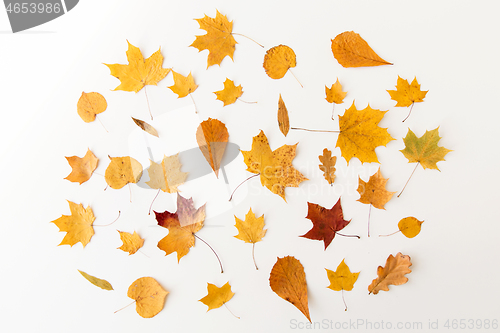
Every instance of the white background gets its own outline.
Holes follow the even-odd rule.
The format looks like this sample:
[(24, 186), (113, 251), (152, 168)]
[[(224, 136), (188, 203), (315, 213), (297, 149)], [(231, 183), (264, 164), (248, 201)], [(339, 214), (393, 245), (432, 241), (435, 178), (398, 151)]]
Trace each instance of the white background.
[[(211, 331), (225, 332), (290, 331), (307, 320), (298, 310), (270, 290), (268, 278), (277, 257), (291, 255), (302, 261), (307, 279), (312, 322), (346, 323), (369, 320), (373, 325), (421, 322), (425, 332), (431, 320), (442, 328), (447, 319), (500, 320), (498, 279), (499, 269), (498, 167), (499, 82), (498, 5), (493, 1), (325, 1), (301, 2), (279, 1), (82, 1), (65, 16), (22, 33), (11, 34), (6, 13), (0, 9), (1, 159), (1, 269), (2, 301), (0, 307), (1, 325), (10, 332)], [(286, 190), (287, 203), (261, 186), (256, 178), (240, 188), (232, 205), (227, 202), (228, 192), (249, 176), (241, 154), (227, 167), (229, 186), (212, 174), (182, 185), (182, 196), (193, 197), (196, 208), (207, 202), (207, 221), (198, 235), (214, 246), (226, 270), (221, 275), (214, 254), (200, 241), (178, 264), (175, 253), (166, 257), (155, 245), (168, 232), (146, 213), (156, 191), (132, 185), (132, 203), (128, 189), (102, 191), (106, 186), (103, 176), (108, 163), (107, 155), (136, 157), (145, 168), (149, 165), (146, 144), (151, 146), (156, 159), (195, 147), (196, 125), (209, 117), (220, 119), (229, 129), (230, 141), (249, 151), (253, 137), (264, 129), (273, 150), (285, 144), (299, 143), (294, 164), (309, 180)], [(335, 107), (336, 117), (355, 101), (356, 107), (389, 110), (380, 124), (397, 140), (376, 149), (389, 191), (400, 191), (414, 167), (400, 152), (409, 126), (418, 137), (439, 126), (440, 145), (453, 150), (438, 166), (441, 171), (418, 168), (403, 195), (388, 202), (385, 210), (371, 209), (371, 238), (366, 237), (368, 206), (356, 201), (358, 174), (365, 180), (379, 168), (376, 163), (362, 165), (353, 159), (348, 168), (336, 145), (336, 134), (293, 131), (285, 138), (279, 131), (276, 119), (278, 97), (281, 92), (294, 127), (337, 129), (338, 123), (330, 119), (333, 106), (325, 101), (324, 88), (338, 78), (348, 93), (344, 103)], [(191, 98), (178, 99), (167, 87), (173, 84), (171, 73), (156, 86), (147, 86), (154, 121), (149, 121), (145, 94), (112, 91), (119, 83), (102, 63), (126, 63), (127, 40), (140, 48), (146, 58), (161, 47), (165, 65), (182, 74), (192, 73), (199, 87), (193, 95), (200, 114), (194, 114)], [(207, 53), (188, 46), (204, 32), (193, 19), (215, 15), (216, 8), (234, 22), (233, 29), (262, 43), (265, 49), (238, 35), (234, 61), (223, 59), (221, 66), (206, 67)], [(345, 219), (353, 219), (343, 232), (360, 235), (362, 239), (336, 237), (325, 252), (323, 243), (300, 237), (313, 226), (306, 217), (308, 201), (331, 208), (341, 196)], [(329, 41), (341, 32), (353, 30), (361, 35), (381, 57), (395, 65), (358, 69), (341, 67), (332, 55)], [(51, 221), (70, 213), (66, 199), (93, 207), (97, 225), (104, 225), (121, 216), (112, 227), (95, 227), (95, 234), (88, 246), (57, 246), (64, 236)], [(132, 306), (113, 314), (128, 303), (127, 288), (135, 279), (152, 275), (169, 293), (163, 310), (154, 319), (141, 318)], [(408, 283), (377, 295), (368, 295), (367, 287), (389, 255), (399, 252), (410, 255), (413, 263)], [(235, 238), (234, 215), (242, 219), (250, 207), (259, 216), (264, 214), (268, 234), (255, 248), (259, 271), (253, 267), (250, 245)], [(288, 72), (282, 80), (271, 80), (261, 66), (266, 50), (281, 43), (294, 48), (298, 65), (293, 70), (304, 88)], [(411, 81), (416, 75), (422, 89), (429, 91), (423, 103), (416, 104), (409, 119), (402, 124), (408, 108), (396, 108), (386, 90), (394, 89), (398, 75)], [(100, 158), (96, 174), (82, 186), (63, 179), (72, 171), (63, 156), (84, 155), (88, 147)], [(345, 313), (340, 292), (329, 290), (325, 267), (334, 270), (344, 257), (353, 272), (361, 272), (353, 290), (344, 294), (350, 310)], [(97, 122), (86, 124), (76, 114), (76, 103), (82, 92), (99, 91), (108, 101), (108, 110), (99, 116), (109, 133)], [(229, 281), (236, 296), (226, 304), (240, 319), (236, 319), (224, 307), (206, 312), (207, 307), (198, 300), (206, 295), (207, 281), (219, 286)], [(238, 102), (224, 108), (212, 92), (222, 89), (226, 76), (244, 87), (243, 99), (257, 104)], [(318, 157), (326, 147), (338, 155), (336, 184), (332, 189), (321, 176)], [(420, 235), (410, 240), (399, 234), (386, 238), (377, 236), (397, 231), (397, 222), (408, 215), (425, 221)], [(117, 249), (121, 244), (117, 230), (137, 232), (146, 240), (141, 252), (131, 256)], [(160, 131), (160, 139), (144, 136), (130, 120), (130, 115), (148, 121)], [(83, 280), (77, 269), (110, 281), (115, 291), (104, 291)], [(161, 193), (153, 207), (156, 211), (175, 211), (175, 195)], [(362, 324), (354, 332), (368, 329)]]

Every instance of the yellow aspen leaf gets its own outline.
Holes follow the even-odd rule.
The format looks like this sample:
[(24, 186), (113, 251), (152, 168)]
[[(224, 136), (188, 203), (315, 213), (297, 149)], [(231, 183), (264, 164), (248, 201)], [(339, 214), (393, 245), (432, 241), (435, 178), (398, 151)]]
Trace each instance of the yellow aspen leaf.
[(153, 189), (161, 189), (163, 192), (172, 193), (178, 192), (178, 186), (183, 184), (186, 181), (188, 173), (181, 171), (181, 164), (179, 160), (179, 154), (169, 156), (165, 156), (160, 164), (150, 160), (150, 166), (148, 170), (150, 180), (146, 184)]
[(94, 121), (97, 114), (104, 112), (107, 108), (107, 103), (105, 98), (101, 94), (96, 92), (92, 92), (88, 93), (83, 92), (77, 103), (77, 110), (78, 114), (84, 122), (88, 123)]
[(285, 187), (298, 187), (301, 182), (308, 179), (292, 166), (292, 161), (295, 157), (297, 144), (293, 145), (284, 145), (274, 151), (271, 150), (266, 136), (262, 130), (259, 134), (253, 138), (252, 147), (251, 151), (241, 151), (243, 155), (245, 164), (247, 165), (247, 171), (260, 175), (261, 184), (266, 187), (272, 192), (279, 195), (286, 201), (285, 196)]
[(203, 155), (212, 168), (217, 178), (218, 178), (218, 173), (225, 149), (227, 145), (229, 135), (225, 124), (216, 119), (208, 118), (208, 120), (203, 121), (199, 126), (196, 133), (196, 140)]
[(403, 139), (405, 144), (405, 149), (400, 150), (410, 163), (418, 162), (425, 169), (435, 169), (439, 171), (436, 163), (440, 161), (444, 161), (444, 157), (448, 152), (453, 151), (437, 145), (441, 138), (438, 132), (439, 127), (430, 131), (426, 131), (424, 135), (419, 138), (409, 129), (405, 138)]
[(196, 48), (200, 51), (209, 50), (209, 53), (207, 61), (207, 68), (215, 64), (220, 65), (221, 61), (228, 55), (233, 61), (233, 56), (236, 42), (232, 35), (232, 29), (233, 23), (228, 21), (227, 17), (223, 15), (217, 10), (215, 18), (211, 18), (206, 15), (200, 19), (195, 19), (199, 24), (200, 28), (208, 32), (204, 35), (196, 36), (195, 41), (190, 45)]
[(273, 79), (280, 79), (285, 75), (289, 68), (292, 68), (296, 66), (296, 56), (293, 50), (289, 47), (285, 45), (279, 45), (268, 50), (265, 55), (264, 60), (263, 66), (268, 76)]
[(169, 87), (168, 88), (178, 95), (178, 98), (182, 98), (193, 92), (199, 87), (195, 84), (194, 79), (191, 73), (186, 77), (174, 71), (172, 71), (174, 80), (174, 85)]
[(336, 82), (329, 89), (326, 85), (325, 87), (326, 99), (329, 103), (342, 104), (344, 99), (347, 94), (347, 92), (342, 91), (342, 86), (339, 82), (337, 77)]
[(121, 157), (114, 157), (108, 156), (111, 160), (105, 172), (105, 179), (107, 183), (111, 188), (115, 189), (119, 189), (123, 187), (129, 183), (136, 183), (140, 180), (143, 171), (142, 166), (138, 161), (133, 158), (129, 156)]
[(288, 133), (290, 128), (288, 112), (280, 93), (278, 104), (278, 123), (280, 130), (284, 135), (286, 137)]
[(71, 173), (67, 177), (63, 178), (73, 182), (77, 182), (80, 184), (89, 180), (97, 166), (98, 159), (89, 148), (84, 157), (81, 158), (77, 156), (65, 157), (72, 169)]
[(416, 76), (410, 85), (407, 80), (402, 78), (398, 76), (396, 88), (398, 90), (387, 90), (391, 97), (391, 99), (397, 101), (396, 107), (407, 107), (417, 102), (422, 102), (426, 95), (428, 91), (420, 91), (420, 84), (418, 84)]
[(380, 290), (389, 291), (389, 285), (401, 285), (406, 283), (409, 279), (404, 275), (412, 272), (410, 268), (409, 268), (412, 264), (410, 260), (410, 256), (398, 253), (395, 257), (391, 254), (387, 259), (385, 267), (379, 266), (377, 272), (378, 277), (372, 281), (368, 288), (369, 293), (377, 294)]
[(89, 282), (98, 287), (105, 290), (113, 290), (112, 285), (107, 281), (88, 274), (80, 270), (78, 270), (84, 278), (88, 280)]
[(335, 291), (339, 291), (343, 290), (350, 291), (352, 290), (355, 282), (356, 282), (360, 272), (355, 273), (351, 273), (350, 268), (345, 264), (344, 259), (338, 266), (336, 271), (331, 271), (333, 270), (326, 269), (328, 278), (330, 282), (330, 286), (326, 287)]
[(382, 111), (373, 109), (368, 105), (365, 109), (357, 111), (353, 101), (352, 106), (346, 110), (343, 116), (339, 116), (339, 123), (340, 133), (337, 140), (336, 147), (340, 147), (342, 156), (346, 159), (348, 165), (351, 158), (356, 157), (363, 163), (368, 162), (379, 162), (375, 152), (375, 148), (382, 145), (384, 146), (389, 142), (395, 139), (388, 133), (386, 128), (380, 128), (378, 125), (387, 111)]
[(220, 288), (213, 284), (207, 282), (207, 288), (208, 294), (204, 297), (199, 300), (199, 301), (208, 306), (207, 312), (213, 309), (219, 308), (230, 300), (235, 294), (231, 291), (231, 287), (229, 281)]
[(146, 122), (135, 118), (131, 117), (135, 124), (141, 128), (144, 131), (154, 136), (159, 137), (158, 133), (155, 128)]
[(287, 256), (283, 258), (278, 258), (271, 271), (269, 280), (271, 289), (279, 296), (292, 304), (300, 310), (311, 323), (308, 305), (308, 296), (306, 279), (304, 269), (300, 261), (292, 256)]
[(127, 294), (128, 297), (134, 299), (136, 302), (136, 310), (139, 315), (144, 318), (151, 318), (158, 314), (163, 309), (166, 297), (169, 292), (164, 289), (153, 277), (143, 277), (134, 281), (129, 287)]
[(336, 168), (335, 167), (337, 157), (335, 156), (332, 157), (331, 154), (332, 152), (326, 148), (324, 148), (323, 153), (324, 154), (318, 156), (321, 163), (319, 166), (320, 170), (324, 173), (323, 175), (326, 181), (331, 185), (333, 185), (336, 176), (335, 175)]
[(332, 40), (332, 44), (331, 46), (333, 54), (337, 61), (344, 67), (364, 67), (369, 66), (392, 65), (392, 64), (379, 57), (362, 37), (358, 34), (352, 31), (348, 32), (344, 32), (338, 35)]
[(224, 89), (219, 91), (213, 92), (217, 95), (217, 100), (223, 101), (224, 105), (222, 106), (224, 106), (235, 103), (236, 101), (242, 94), (243, 93), (241, 85), (237, 86), (235, 86), (234, 82), (226, 77), (226, 79), (224, 83)]
[(72, 246), (79, 242), (81, 242), (84, 248), (87, 245), (94, 234), (94, 230), (92, 226), (95, 219), (92, 209), (90, 207), (84, 208), (82, 204), (77, 204), (68, 200), (68, 202), (70, 209), (71, 215), (63, 215), (59, 218), (51, 222), (59, 228), (61, 232), (66, 232), (66, 234), (59, 245), (68, 245)]
[(155, 85), (169, 73), (171, 69), (167, 68), (162, 68), (164, 58), (161, 53), (161, 48), (145, 60), (139, 48), (135, 47), (127, 41), (128, 45), (128, 49), (126, 53), (128, 62), (130, 62), (126, 65), (120, 64), (105, 64), (110, 70), (110, 74), (120, 80), (120, 84), (113, 90), (133, 91), (137, 93), (140, 90), (146, 85)]
[(131, 255), (135, 253), (142, 247), (144, 243), (144, 239), (141, 238), (135, 231), (131, 234), (127, 232), (118, 231), (120, 235), (120, 238), (123, 243), (124, 244), (117, 249), (119, 249), (125, 252), (128, 252), (130, 256)]
[(382, 177), (381, 173), (379, 168), (377, 172), (371, 176), (368, 182), (363, 181), (359, 176), (359, 184), (357, 190), (361, 197), (357, 201), (366, 204), (370, 204), (377, 208), (381, 209), (385, 209), (384, 206), (392, 197), (395, 192), (391, 192), (387, 191), (385, 187), (388, 180)]
[(421, 229), (421, 224), (425, 221), (420, 221), (414, 217), (408, 217), (401, 219), (398, 224), (398, 227), (401, 232), (408, 238), (412, 238), (416, 236), (420, 233)]

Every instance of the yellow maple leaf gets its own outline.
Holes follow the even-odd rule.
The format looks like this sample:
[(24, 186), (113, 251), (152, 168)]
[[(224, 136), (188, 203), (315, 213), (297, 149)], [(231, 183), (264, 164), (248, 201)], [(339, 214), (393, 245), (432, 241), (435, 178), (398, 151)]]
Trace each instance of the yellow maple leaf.
[(264, 215), (257, 218), (250, 207), (248, 214), (247, 212), (246, 216), (244, 221), (240, 219), (235, 216), (235, 220), (236, 222), (235, 226), (238, 230), (238, 234), (234, 237), (241, 240), (245, 241), (247, 243), (252, 243), (252, 255), (256, 269), (258, 269), (257, 265), (256, 265), (254, 253), (255, 243), (261, 241), (268, 230), (264, 230)]
[(226, 16), (221, 14), (217, 9), (215, 18), (211, 18), (206, 15), (200, 19), (195, 19), (199, 24), (200, 28), (208, 32), (204, 35), (196, 36), (195, 41), (190, 45), (196, 48), (200, 51), (209, 50), (209, 53), (207, 61), (207, 68), (215, 64), (220, 65), (221, 61), (228, 55), (233, 61), (233, 56), (236, 42), (232, 35), (232, 20), (230, 23)]
[(420, 84), (418, 84), (416, 76), (410, 85), (407, 80), (402, 78), (398, 76), (397, 84), (396, 86), (397, 90), (387, 90), (391, 97), (391, 99), (397, 101), (396, 107), (406, 107), (411, 105), (417, 102), (422, 102), (426, 95), (428, 91), (420, 91)]
[(94, 230), (92, 226), (95, 219), (92, 209), (88, 207), (84, 209), (83, 205), (68, 201), (70, 209), (71, 215), (63, 215), (59, 218), (51, 222), (59, 228), (61, 232), (67, 232), (63, 239), (59, 245), (68, 245), (72, 246), (79, 242), (81, 242), (84, 248), (87, 245), (94, 234)]
[(293, 145), (284, 145), (274, 151), (271, 150), (267, 138), (262, 130), (259, 134), (253, 138), (252, 147), (251, 151), (241, 151), (244, 157), (244, 161), (247, 166), (247, 171), (260, 175), (261, 184), (266, 187), (272, 192), (281, 196), (286, 202), (285, 195), (285, 187), (298, 187), (301, 182), (308, 179), (292, 166), (292, 161), (295, 156), (297, 144)]
[(182, 184), (186, 181), (188, 173), (184, 172), (181, 172), (181, 164), (179, 160), (179, 154), (166, 157), (165, 155), (160, 165), (152, 160), (148, 171), (150, 179), (146, 184), (153, 189), (161, 189), (163, 192), (172, 193), (178, 192), (178, 186)]
[[(359, 275), (359, 272), (355, 273), (351, 273), (350, 268), (345, 264), (344, 259), (338, 266), (336, 271), (331, 271), (333, 270), (326, 269), (327, 274), (330, 284), (327, 288), (331, 289), (335, 291), (342, 291), (342, 299), (343, 297), (343, 291), (351, 291)], [(344, 300), (345, 310), (347, 312), (347, 306)]]
[(368, 162), (379, 162), (374, 148), (386, 144), (395, 139), (388, 133), (386, 128), (380, 128), (378, 124), (387, 111), (382, 111), (373, 109), (368, 105), (365, 109), (357, 111), (353, 101), (352, 106), (345, 111), (344, 115), (339, 117), (339, 121), (340, 133), (337, 140), (336, 147), (340, 147), (342, 156), (346, 159), (348, 165), (351, 158), (356, 157), (363, 163)]
[(416, 162), (426, 169), (426, 168), (439, 170), (436, 163), (440, 161), (444, 161), (444, 157), (448, 152), (453, 151), (437, 145), (441, 138), (438, 132), (439, 127), (430, 131), (426, 131), (424, 135), (419, 138), (409, 129), (405, 138), (403, 139), (405, 144), (405, 149), (400, 150), (408, 160), (410, 164)]
[(130, 256), (131, 255), (135, 253), (142, 247), (144, 243), (144, 239), (142, 239), (135, 230), (133, 234), (131, 234), (127, 232), (118, 231), (120, 235), (120, 238), (123, 243), (124, 244), (117, 249), (119, 249), (125, 252), (128, 252)]
[(377, 294), (380, 290), (389, 291), (389, 285), (401, 285), (406, 283), (409, 279), (404, 275), (412, 272), (409, 267), (412, 265), (410, 256), (399, 253), (395, 256), (391, 255), (387, 258), (385, 267), (378, 266), (377, 273), (378, 277), (372, 281), (368, 288), (369, 293)]
[(135, 300), (136, 304), (136, 310), (139, 315), (144, 318), (151, 318), (158, 314), (163, 309), (166, 297), (169, 292), (164, 289), (153, 277), (143, 277), (134, 281), (129, 287), (127, 294), (127, 296)]
[(241, 85), (237, 86), (235, 86), (234, 82), (226, 77), (226, 79), (224, 83), (224, 89), (219, 91), (213, 92), (217, 95), (217, 100), (223, 101), (224, 105), (222, 106), (224, 106), (235, 103), (236, 101), (242, 94), (243, 93)]
[(127, 41), (128, 45), (128, 49), (126, 53), (129, 64), (125, 65), (119, 64), (105, 64), (110, 69), (111, 75), (119, 79), (121, 83), (114, 90), (134, 91), (136, 93), (146, 85), (155, 85), (169, 73), (171, 69), (167, 68), (162, 68), (163, 60), (164, 59), (161, 53), (161, 48), (150, 56), (150, 57), (144, 60), (143, 56), (139, 48), (135, 47)]
[(335, 166), (337, 158), (336, 156), (331, 157), (331, 151), (326, 148), (324, 148), (323, 153), (323, 155), (318, 155), (319, 159), (322, 164), (319, 165), (320, 170), (324, 173), (323, 175), (326, 181), (331, 185), (333, 185), (335, 178), (335, 173), (336, 169)]
[(191, 73), (186, 77), (174, 71), (172, 71), (172, 72), (174, 79), (174, 85), (169, 87), (168, 88), (178, 95), (178, 98), (186, 97), (189, 94), (193, 92), (199, 87), (195, 84), (194, 79)]
[(344, 67), (362, 67), (369, 66), (392, 65), (392, 64), (379, 57), (362, 37), (358, 34), (352, 31), (344, 32), (338, 35), (332, 40), (332, 44), (331, 46), (333, 54), (337, 61)]
[(213, 284), (207, 282), (207, 288), (208, 294), (204, 297), (199, 300), (199, 301), (208, 306), (207, 312), (213, 309), (219, 308), (230, 300), (235, 294), (231, 291), (231, 287), (229, 281), (220, 288)]
[(133, 158), (129, 156), (121, 157), (114, 157), (108, 156), (111, 160), (105, 172), (105, 179), (107, 183), (111, 188), (115, 189), (119, 189), (123, 187), (129, 183), (136, 183), (140, 180), (143, 171), (142, 166), (138, 161)]
[(89, 180), (97, 166), (98, 160), (91, 150), (89, 148), (84, 157), (81, 158), (77, 156), (65, 157), (72, 169), (71, 173), (67, 177), (63, 178), (73, 182), (77, 182), (81, 184)]
[(368, 182), (363, 181), (359, 176), (359, 184), (357, 190), (361, 197), (357, 201), (366, 204), (370, 204), (377, 208), (381, 209), (385, 209), (384, 206), (392, 197), (395, 192), (390, 192), (385, 189), (386, 184), (388, 180), (382, 177), (380, 167), (377, 172), (370, 177)]
[(83, 121), (87, 123), (91, 122), (95, 120), (97, 114), (104, 112), (107, 108), (107, 103), (105, 98), (101, 94), (96, 92), (92, 92), (88, 93), (83, 92), (77, 103), (77, 112)]
[(296, 66), (296, 56), (293, 50), (289, 47), (285, 45), (279, 45), (268, 50), (265, 55), (264, 60), (263, 66), (265, 70), (267, 75), (273, 79), (279, 79), (283, 77), (289, 69)]
[(339, 82), (337, 77), (336, 82), (329, 89), (326, 85), (325, 87), (326, 99), (329, 103), (342, 104), (344, 99), (347, 94), (347, 92), (342, 91), (342, 86)]

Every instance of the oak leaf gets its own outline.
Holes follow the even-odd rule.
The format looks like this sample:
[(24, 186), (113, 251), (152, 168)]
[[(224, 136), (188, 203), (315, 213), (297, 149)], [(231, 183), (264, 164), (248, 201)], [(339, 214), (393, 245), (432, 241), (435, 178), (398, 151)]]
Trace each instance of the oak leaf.
[(77, 182), (81, 184), (89, 180), (97, 166), (98, 162), (98, 159), (89, 148), (84, 157), (81, 158), (77, 156), (65, 157), (72, 169), (71, 173), (67, 177), (63, 178), (73, 182)]
[(339, 291), (343, 290), (350, 291), (352, 290), (355, 282), (356, 282), (360, 272), (355, 273), (351, 273), (350, 268), (345, 264), (344, 259), (338, 266), (336, 271), (331, 271), (333, 270), (326, 269), (328, 278), (330, 282), (330, 286), (326, 287), (335, 291)]
[(139, 315), (144, 318), (151, 318), (158, 314), (163, 309), (166, 297), (169, 292), (164, 289), (153, 277), (143, 277), (134, 281), (129, 287), (127, 294), (127, 296), (135, 300), (136, 302), (136, 310)]
[(323, 175), (326, 181), (331, 185), (333, 185), (336, 176), (335, 175), (336, 168), (335, 167), (337, 157), (335, 156), (332, 157), (331, 154), (332, 152), (326, 148), (324, 148), (323, 153), (324, 154), (318, 156), (321, 163), (319, 166), (320, 170), (324, 173)]
[(285, 75), (289, 68), (292, 68), (296, 66), (296, 56), (293, 50), (289, 47), (285, 45), (279, 45), (268, 50), (265, 55), (264, 60), (263, 66), (268, 76), (273, 79), (280, 79)]
[(380, 58), (360, 35), (352, 31), (348, 32), (344, 32), (338, 35), (332, 40), (332, 44), (331, 46), (333, 54), (337, 61), (344, 67), (364, 67), (369, 66), (392, 65), (392, 64)]
[(240, 219), (235, 216), (235, 220), (236, 222), (235, 226), (238, 230), (239, 233), (234, 237), (241, 240), (245, 241), (247, 243), (253, 243), (252, 251), (252, 255), (256, 269), (258, 269), (255, 260), (254, 253), (255, 243), (261, 241), (268, 229), (264, 230), (264, 215), (257, 218), (250, 207), (248, 214), (247, 212), (246, 216), (244, 221)]
[(121, 83), (114, 90), (134, 91), (136, 93), (146, 85), (155, 85), (169, 73), (171, 69), (167, 68), (162, 68), (163, 60), (164, 59), (161, 53), (161, 48), (146, 59), (144, 59), (140, 49), (134, 46), (127, 41), (128, 45), (128, 49), (126, 53), (129, 64), (125, 65), (119, 64), (105, 64), (110, 69), (111, 75), (119, 79)]
[(398, 224), (398, 227), (401, 232), (408, 238), (412, 238), (416, 236), (420, 233), (421, 229), (421, 224), (425, 221), (420, 221), (414, 217), (408, 217), (401, 219)]
[(208, 294), (204, 297), (199, 300), (199, 301), (208, 306), (207, 312), (213, 309), (219, 308), (230, 300), (235, 294), (231, 291), (231, 287), (229, 281), (220, 288), (213, 284), (207, 282), (207, 288)]
[(229, 135), (225, 124), (216, 119), (208, 118), (208, 120), (203, 121), (199, 126), (196, 133), (196, 140), (203, 155), (212, 168), (218, 179), (218, 173), (225, 149), (227, 145)]
[(182, 98), (185, 97), (193, 92), (197, 89), (198, 85), (195, 84), (194, 79), (191, 73), (186, 77), (174, 71), (172, 71), (174, 80), (174, 85), (169, 87), (168, 88), (178, 95), (178, 98)]
[(118, 249), (123, 250), (121, 251), (128, 252), (130, 256), (131, 255), (135, 253), (142, 247), (144, 243), (144, 239), (141, 238), (135, 231), (131, 234), (127, 232), (118, 231), (120, 235), (120, 238), (123, 243)]
[(195, 210), (192, 198), (186, 199), (181, 196), (177, 193), (177, 209), (176, 213), (171, 213), (167, 211), (161, 213), (155, 212), (156, 218), (158, 225), (168, 228), (169, 232), (167, 236), (160, 240), (158, 244), (158, 248), (166, 252), (165, 256), (177, 251), (178, 261), (189, 252), (189, 249), (195, 245), (195, 233), (197, 232), (203, 227), (205, 218), (205, 205)]
[(299, 236), (315, 240), (323, 240), (326, 249), (335, 237), (336, 233), (346, 227), (351, 221), (344, 220), (342, 206), (339, 198), (336, 204), (331, 209), (327, 209), (317, 204), (308, 202), (308, 213), (306, 218), (311, 220), (313, 227), (305, 235)]
[(226, 16), (221, 14), (217, 9), (215, 18), (211, 18), (206, 15), (200, 19), (194, 19), (199, 23), (200, 28), (207, 31), (206, 35), (197, 36), (194, 42), (190, 45), (196, 48), (200, 51), (209, 50), (209, 53), (207, 61), (207, 68), (215, 64), (220, 65), (221, 61), (228, 55), (233, 61), (233, 56), (235, 49), (235, 44), (237, 43), (232, 35), (232, 20), (230, 23)]
[(308, 305), (308, 301), (307, 284), (304, 269), (300, 261), (292, 256), (287, 256), (283, 258), (278, 257), (276, 262), (271, 271), (269, 280), (271, 289), (279, 296), (292, 304), (300, 310), (311, 323)]
[(420, 84), (418, 84), (416, 76), (410, 85), (407, 80), (402, 78), (398, 76), (396, 88), (398, 90), (387, 90), (391, 97), (391, 99), (397, 101), (396, 107), (406, 107), (411, 105), (417, 102), (422, 102), (426, 95), (428, 91), (420, 91)]
[(135, 118), (131, 117), (135, 124), (141, 128), (144, 131), (154, 136), (159, 137), (158, 133), (154, 127), (146, 122)]
[(413, 264), (410, 261), (410, 256), (398, 253), (395, 257), (391, 255), (387, 259), (385, 267), (379, 266), (377, 272), (378, 277), (372, 281), (368, 288), (369, 293), (377, 294), (380, 290), (389, 291), (389, 285), (401, 285), (406, 283), (408, 280), (408, 278), (404, 276), (412, 271), (409, 267)]
[(297, 187), (302, 181), (307, 180), (300, 172), (293, 167), (292, 161), (295, 156), (297, 144), (293, 145), (284, 145), (274, 151), (271, 150), (267, 138), (262, 130), (259, 134), (253, 138), (252, 147), (251, 151), (242, 151), (244, 161), (247, 166), (247, 171), (260, 175), (261, 184), (266, 187), (272, 192), (281, 196), (286, 202), (285, 195), (285, 187)]
[(342, 104), (344, 99), (347, 94), (347, 92), (342, 91), (342, 86), (339, 82), (337, 77), (336, 82), (329, 89), (326, 85), (325, 87), (326, 99), (329, 103)]
[(217, 95), (217, 100), (223, 101), (224, 105), (222, 106), (224, 106), (235, 103), (236, 101), (242, 94), (243, 93), (241, 85), (237, 86), (235, 86), (234, 82), (226, 77), (226, 79), (224, 83), (224, 89), (219, 91), (213, 92)]
[(110, 158), (110, 162), (105, 172), (105, 179), (107, 183), (111, 188), (115, 189), (119, 189), (123, 187), (129, 183), (136, 183), (140, 180), (143, 171), (142, 166), (138, 161), (133, 158), (129, 156), (121, 157), (115, 157), (107, 156)]
[(186, 181), (188, 173), (181, 171), (181, 164), (179, 160), (179, 154), (169, 156), (165, 156), (160, 164), (150, 160), (150, 166), (148, 170), (150, 180), (146, 184), (153, 189), (161, 189), (163, 192), (172, 193), (178, 192), (178, 186), (183, 184)]
[(437, 145), (441, 138), (438, 132), (439, 127), (430, 131), (426, 131), (424, 135), (419, 138), (409, 129), (405, 138), (403, 139), (405, 144), (405, 149), (400, 150), (408, 160), (410, 164), (416, 162), (419, 164), (425, 169), (434, 169), (439, 170), (436, 163), (440, 161), (444, 161), (444, 157), (448, 152), (453, 151)]
[(290, 128), (288, 112), (280, 93), (278, 104), (278, 117), (277, 115), (279, 128), (286, 138)]
[(101, 94), (96, 92), (92, 92), (88, 93), (83, 92), (77, 103), (77, 112), (83, 121), (87, 123), (91, 122), (95, 120), (97, 114), (104, 112), (107, 108), (107, 103), (105, 98)]
[(59, 245), (68, 245), (72, 246), (79, 242), (81, 242), (84, 248), (87, 245), (94, 234), (94, 230), (92, 226), (95, 219), (92, 209), (90, 207), (84, 208), (82, 204), (77, 204), (68, 200), (68, 202), (70, 209), (71, 215), (63, 215), (59, 218), (53, 221), (52, 221), (62, 232), (66, 232), (66, 234)]
[(336, 147), (341, 148), (341, 153), (348, 163), (353, 157), (357, 157), (362, 163), (368, 162), (379, 162), (375, 152), (375, 148), (382, 145), (384, 146), (389, 142), (395, 139), (388, 133), (386, 128), (380, 128), (378, 125), (387, 111), (383, 111), (372, 109), (369, 105), (364, 109), (358, 111), (353, 103), (350, 108), (345, 111), (344, 115), (339, 117), (339, 121), (340, 133), (337, 140)]
[(382, 177), (381, 173), (379, 168), (377, 172), (370, 177), (368, 182), (363, 181), (359, 176), (358, 178), (359, 184), (357, 190), (361, 197), (357, 201), (366, 204), (370, 204), (377, 208), (381, 209), (385, 209), (384, 206), (392, 197), (395, 192), (391, 192), (387, 191), (385, 187), (388, 180)]
[(112, 285), (107, 281), (88, 274), (82, 271), (78, 270), (84, 278), (88, 280), (89, 282), (98, 287), (105, 290), (113, 290)]

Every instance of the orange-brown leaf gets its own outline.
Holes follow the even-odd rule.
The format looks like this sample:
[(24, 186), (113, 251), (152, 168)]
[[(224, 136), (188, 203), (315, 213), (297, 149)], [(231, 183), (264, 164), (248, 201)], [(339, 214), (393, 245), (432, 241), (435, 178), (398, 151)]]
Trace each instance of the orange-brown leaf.
[(320, 170), (324, 173), (323, 175), (327, 182), (331, 185), (333, 185), (335, 178), (335, 173), (336, 169), (335, 166), (337, 158), (336, 156), (331, 157), (331, 151), (326, 148), (324, 148), (323, 153), (323, 155), (319, 155), (319, 159), (322, 164), (319, 165)]
[(369, 293), (377, 294), (380, 290), (389, 291), (389, 285), (401, 285), (406, 283), (409, 279), (404, 275), (411, 272), (410, 266), (412, 265), (410, 256), (399, 253), (395, 257), (391, 255), (387, 258), (385, 267), (379, 266), (377, 272), (378, 277), (372, 281), (368, 288)]
[(146, 122), (135, 118), (133, 117), (131, 117), (135, 124), (141, 128), (144, 131), (154, 136), (159, 137), (158, 133), (154, 127)]
[(65, 157), (72, 169), (72, 172), (68, 176), (64, 178), (72, 182), (77, 182), (81, 184), (89, 179), (92, 175), (97, 166), (98, 160), (91, 150), (89, 148), (84, 157), (81, 158), (77, 156)]
[(199, 126), (196, 133), (196, 137), (199, 147), (205, 158), (212, 168), (218, 179), (218, 173), (222, 159), (228, 140), (229, 135), (225, 124), (216, 119), (208, 118), (208, 120), (203, 121)]
[(348, 32), (344, 32), (336, 36), (332, 41), (331, 47), (334, 56), (343, 67), (364, 67), (369, 66), (392, 65), (392, 64), (379, 57), (368, 44), (360, 35), (352, 31)]
[(107, 103), (105, 98), (101, 94), (96, 92), (92, 92), (88, 93), (83, 92), (77, 103), (77, 111), (79, 115), (83, 121), (88, 123), (94, 121), (96, 117), (96, 115), (105, 111), (107, 107)]
[(363, 181), (359, 176), (359, 184), (357, 190), (361, 197), (357, 200), (365, 204), (371, 204), (375, 207), (381, 209), (385, 209), (384, 206), (392, 197), (395, 192), (391, 192), (387, 191), (385, 187), (388, 180), (382, 177), (381, 173), (379, 168), (377, 172), (371, 176), (368, 182)]
[(285, 45), (279, 45), (268, 50), (265, 55), (264, 60), (263, 66), (265, 70), (267, 75), (273, 79), (280, 79), (285, 75), (289, 68), (292, 68), (296, 66), (296, 56), (293, 50), (289, 47)]
[(278, 105), (278, 123), (280, 130), (284, 135), (286, 137), (288, 133), (290, 128), (288, 112), (280, 93)]

